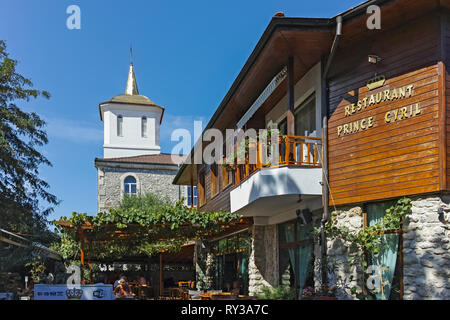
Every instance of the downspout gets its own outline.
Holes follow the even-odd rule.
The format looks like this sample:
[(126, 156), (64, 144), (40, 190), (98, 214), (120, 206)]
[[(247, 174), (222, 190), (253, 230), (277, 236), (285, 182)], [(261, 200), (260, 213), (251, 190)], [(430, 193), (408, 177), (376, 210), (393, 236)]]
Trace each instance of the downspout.
[(325, 226), (329, 219), (329, 199), (328, 176), (328, 96), (327, 75), (339, 43), (342, 32), (342, 16), (336, 16), (336, 32), (330, 53), (328, 57), (327, 62), (322, 75), (322, 117), (323, 139), (322, 179), (322, 191), (323, 213), (321, 224), (321, 251), (322, 271), (321, 269), (322, 277), (322, 285), (327, 284), (327, 245), (325, 231)]

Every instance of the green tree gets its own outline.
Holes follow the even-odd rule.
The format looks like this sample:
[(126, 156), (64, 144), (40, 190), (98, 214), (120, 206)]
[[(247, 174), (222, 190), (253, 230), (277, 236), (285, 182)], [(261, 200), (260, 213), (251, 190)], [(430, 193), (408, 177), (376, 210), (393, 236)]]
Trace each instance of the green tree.
[[(39, 166), (44, 165), (52, 166), (49, 160), (39, 152), (38, 148), (48, 143), (45, 127), (45, 122), (34, 112), (25, 112), (17, 105), (20, 101), (27, 102), (33, 98), (43, 97), (48, 99), (50, 96), (48, 92), (35, 90), (31, 81), (16, 72), (17, 61), (10, 58), (6, 50), (6, 42), (0, 39), (0, 206), (1, 210), (0, 217), (0, 227), (9, 231), (34, 235), (33, 241), (39, 241), (45, 244), (52, 240), (52, 233), (48, 229), (48, 224), (46, 217), (58, 203), (58, 199), (48, 191), (49, 187), (48, 183), (39, 177)], [(45, 207), (41, 207), (44, 201)]]

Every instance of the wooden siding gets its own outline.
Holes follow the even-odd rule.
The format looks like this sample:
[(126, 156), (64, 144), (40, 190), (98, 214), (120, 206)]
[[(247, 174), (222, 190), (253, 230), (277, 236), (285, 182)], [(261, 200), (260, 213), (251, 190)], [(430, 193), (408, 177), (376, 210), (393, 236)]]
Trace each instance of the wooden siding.
[(445, 76), (442, 86), (441, 99), (445, 100), (444, 102), (445, 108), (443, 108), (444, 114), (441, 115), (444, 121), (445, 129), (445, 138), (443, 141), (443, 147), (445, 151), (441, 156), (446, 157), (441, 161), (443, 166), (444, 166), (443, 171), (445, 175), (446, 181), (445, 180), (447, 190), (450, 190), (450, 170), (448, 170), (450, 167), (450, 140), (449, 142), (450, 136), (450, 76), (449, 72), (450, 68), (450, 15), (446, 14), (442, 14), (441, 19), (441, 49), (442, 59), (444, 63), (441, 68), (442, 68), (442, 72)]
[[(335, 58), (336, 65), (330, 74), (329, 93), (330, 116), (329, 123), (329, 162), (330, 204), (341, 205), (438, 191), (445, 188), (442, 167), (442, 141), (445, 136), (441, 119), (443, 100), (441, 88), (445, 87), (442, 73), (443, 65), (439, 63), (441, 42), (439, 17), (433, 14), (412, 22), (394, 30), (379, 32), (362, 43), (347, 44)], [(410, 85), (414, 84), (412, 97), (381, 102), (349, 116), (345, 116), (345, 106), (358, 100), (384, 90)], [(418, 103), (421, 113), (416, 116), (389, 123), (385, 122), (385, 112)], [(341, 125), (369, 117), (374, 117), (373, 127), (361, 132), (338, 136), (337, 128)], [(366, 86), (367, 80), (373, 76), (375, 70), (380, 74), (385, 75), (387, 80), (383, 87), (369, 91)], [(368, 54), (376, 54), (382, 58), (381, 63), (375, 67), (367, 62)]]
[(222, 184), (222, 171), (219, 166), (218, 170), (219, 176), (218, 188), (219, 186), (220, 190), (215, 196), (211, 197), (211, 181), (210, 166), (204, 165), (205, 179), (205, 183), (206, 203), (202, 206), (198, 207), (200, 211), (230, 211), (231, 209), (230, 202), (230, 198), (231, 184), (224, 188)]

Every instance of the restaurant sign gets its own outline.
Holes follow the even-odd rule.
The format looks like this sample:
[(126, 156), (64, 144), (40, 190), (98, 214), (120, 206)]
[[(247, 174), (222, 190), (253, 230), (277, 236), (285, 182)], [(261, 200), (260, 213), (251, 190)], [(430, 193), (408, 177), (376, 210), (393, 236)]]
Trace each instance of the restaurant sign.
[[(392, 89), (388, 89), (377, 92), (360, 99), (356, 102), (344, 106), (344, 116), (347, 117), (360, 113), (368, 108), (376, 106), (384, 102), (387, 102), (406, 99), (412, 97), (414, 85), (408, 85)], [(415, 103), (410, 105), (399, 107), (385, 112), (383, 119), (384, 123), (392, 123), (417, 116), (422, 113), (419, 104)], [(374, 116), (370, 116), (354, 121), (348, 122), (337, 127), (337, 131), (338, 137), (344, 136), (367, 130), (374, 127), (376, 118)]]

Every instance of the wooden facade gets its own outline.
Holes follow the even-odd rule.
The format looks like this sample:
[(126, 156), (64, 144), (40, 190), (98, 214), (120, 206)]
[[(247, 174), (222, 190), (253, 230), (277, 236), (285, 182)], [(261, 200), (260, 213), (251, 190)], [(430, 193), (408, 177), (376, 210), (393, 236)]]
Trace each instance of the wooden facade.
[[(328, 181), (330, 186), (329, 205), (346, 205), (399, 197), (450, 191), (450, 96), (450, 78), (449, 74), (450, 52), (450, 13), (447, 12), (450, 2), (442, 1), (433, 2), (420, 0), (413, 3), (399, 0), (390, 2), (383, 9), (383, 28), (379, 30), (367, 30), (364, 18), (344, 21), (343, 35), (326, 80), (326, 94), (328, 113)], [(252, 69), (248, 70), (248, 75), (235, 81), (249, 82), (258, 89), (245, 91), (248, 96), (240, 105), (247, 106), (257, 97), (270, 78), (290, 62), (290, 55), (294, 54), (293, 80), (298, 81), (315, 63), (326, 61), (333, 34), (331, 27), (328, 34), (321, 29), (306, 32), (291, 30), (283, 26), (279, 32), (275, 32), (262, 49), (260, 56), (254, 64), (268, 66), (263, 81), (252, 81)], [(211, 195), (211, 182), (210, 165), (197, 165), (195, 183), (199, 182), (199, 176), (203, 171), (205, 204), (199, 206), (200, 210), (230, 210), (230, 193), (235, 182), (224, 186), (222, 179), (224, 170), (218, 169), (217, 193)], [(220, 129), (233, 128), (247, 108), (236, 109), (233, 103), (249, 85), (236, 86), (234, 96), (229, 93), (216, 113), (221, 114), (214, 121), (213, 127)], [(245, 127), (264, 128), (263, 117), (287, 94), (286, 116), (292, 111), (292, 99), (289, 94), (287, 78), (268, 98)], [(315, 40), (314, 55), (304, 58), (309, 52), (300, 50), (301, 44), (300, 37), (307, 35)], [(366, 83), (376, 75), (383, 76), (385, 81), (380, 87), (368, 88)], [(368, 62), (368, 55), (378, 55), (382, 60), (375, 65)], [(281, 34), (290, 43), (289, 48), (279, 38)], [(357, 105), (365, 99), (367, 106)], [(369, 105), (371, 95), (375, 101)], [(261, 67), (256, 71), (261, 72), (266, 69)], [(285, 56), (284, 65), (280, 56)], [(272, 49), (278, 45), (279, 51)], [(277, 60), (269, 55), (274, 54)]]
[[(442, 26), (444, 19), (436, 13), (432, 13), (390, 30), (384, 30), (362, 42), (348, 43), (336, 56), (329, 83), (329, 165), (330, 203), (336, 205), (349, 204), (424, 193), (436, 192), (447, 189), (446, 154), (446, 144), (445, 101), (445, 64), (441, 62), (443, 41)], [(367, 87), (367, 81), (374, 76), (374, 72), (384, 76), (386, 80), (383, 86), (372, 90)], [(389, 97), (395, 90), (396, 94), (407, 86), (411, 86), (411, 93), (402, 98)], [(377, 55), (383, 60), (374, 66), (366, 62), (369, 54)], [(358, 106), (358, 101), (364, 106), (363, 98), (370, 98), (373, 94), (376, 103), (365, 107)], [(358, 127), (364, 118), (366, 122), (364, 131)], [(387, 98), (382, 95), (388, 91)], [(359, 49), (355, 52), (355, 45)], [(381, 98), (378, 104), (377, 97)]]

